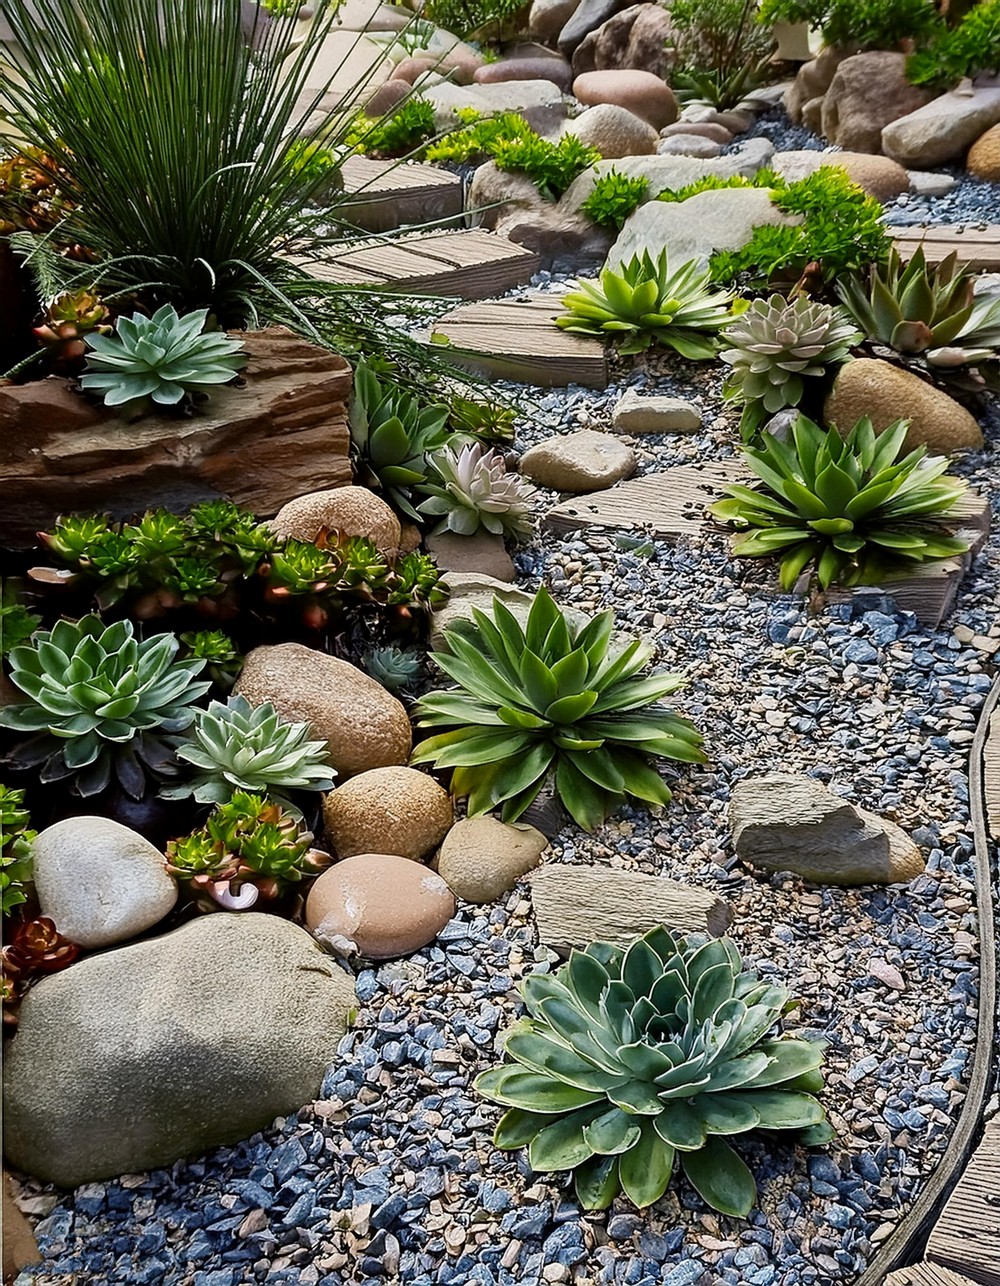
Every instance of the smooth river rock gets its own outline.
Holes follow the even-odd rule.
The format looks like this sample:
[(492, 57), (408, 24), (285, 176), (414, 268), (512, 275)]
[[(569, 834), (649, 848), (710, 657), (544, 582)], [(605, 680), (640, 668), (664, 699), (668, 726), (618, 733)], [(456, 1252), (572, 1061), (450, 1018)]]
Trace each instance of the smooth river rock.
[(455, 894), (466, 901), (481, 904), (495, 901), (514, 886), (517, 880), (540, 863), (548, 842), (547, 837), (534, 827), (523, 823), (507, 824), (490, 815), (459, 820), (445, 837), (434, 866)]
[(419, 861), (440, 843), (454, 822), (452, 798), (429, 774), (406, 766), (389, 766), (360, 773), (324, 797), (323, 808), (326, 835), (339, 859), (374, 851)]

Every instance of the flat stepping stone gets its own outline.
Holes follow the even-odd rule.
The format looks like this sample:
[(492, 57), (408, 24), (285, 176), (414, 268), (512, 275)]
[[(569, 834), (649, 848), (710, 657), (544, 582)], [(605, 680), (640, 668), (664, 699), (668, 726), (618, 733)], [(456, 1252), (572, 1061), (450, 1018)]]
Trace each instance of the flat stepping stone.
[(896, 1271), (885, 1278), (883, 1286), (976, 1286), (971, 1280), (937, 1264), (925, 1262)]
[(926, 227), (888, 227), (887, 231), (902, 258), (910, 258), (918, 245), (922, 245), (927, 262), (932, 265), (940, 263), (952, 252), (957, 252), (959, 260), (975, 271), (995, 271), (1000, 269), (1000, 223), (976, 227), (965, 225), (945, 225)]
[(1000, 1203), (1000, 1120), (995, 1119), (986, 1125), (982, 1140), (949, 1198), (928, 1240), (926, 1252), (927, 1259), (958, 1274), (963, 1274), (986, 1286), (1000, 1286), (1000, 1220), (996, 1217)]
[(608, 384), (607, 358), (602, 341), (560, 330), (553, 322), (563, 311), (558, 295), (534, 294), (515, 299), (493, 299), (457, 308), (439, 319), (432, 328), (432, 343), (449, 342), (443, 349), (459, 367), (543, 387), (564, 387), (572, 383), (602, 389)]
[[(388, 232), (410, 224), (430, 223), (461, 216), (463, 209), (463, 185), (459, 176), (428, 164), (379, 161), (360, 156), (349, 156), (341, 168), (344, 192), (338, 195), (337, 216), (369, 232)], [(347, 194), (348, 201), (341, 203), (340, 198)]]
[(991, 715), (988, 735), (983, 748), (983, 772), (987, 827), (993, 840), (1000, 840), (1000, 710)]
[(597, 940), (623, 946), (658, 925), (684, 933), (705, 931), (717, 937), (727, 931), (733, 917), (728, 903), (707, 889), (664, 878), (594, 866), (554, 864), (543, 865), (529, 876), (531, 896), (541, 943), (555, 950), (567, 953)]
[(549, 510), (544, 519), (545, 526), (558, 534), (584, 528), (648, 534), (659, 540), (668, 541), (700, 534), (706, 525), (706, 507), (721, 496), (726, 485), (748, 474), (737, 460), (700, 465), (686, 465), (628, 480), (605, 490), (563, 501)]
[(379, 286), (407, 293), (467, 299), (481, 299), (525, 284), (539, 268), (539, 256), (505, 238), (479, 229), (403, 235), (392, 239), (368, 241), (329, 260), (294, 260), (318, 280), (345, 285)]

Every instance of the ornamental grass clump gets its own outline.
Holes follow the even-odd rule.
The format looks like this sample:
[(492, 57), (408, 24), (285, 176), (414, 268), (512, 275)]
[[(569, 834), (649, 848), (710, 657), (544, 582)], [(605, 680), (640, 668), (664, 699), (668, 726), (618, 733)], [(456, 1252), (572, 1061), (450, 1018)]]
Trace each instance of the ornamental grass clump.
[(732, 551), (737, 556), (779, 558), (781, 588), (790, 592), (807, 567), (822, 590), (834, 584), (878, 583), (882, 576), (925, 561), (946, 558), (966, 551), (968, 542), (946, 534), (935, 524), (953, 508), (968, 484), (947, 474), (948, 459), (928, 458), (922, 446), (901, 457), (909, 422), (898, 420), (876, 435), (870, 420), (863, 417), (845, 437), (835, 428), (825, 430), (799, 414), (788, 442), (766, 433), (761, 447), (744, 447), (743, 458), (760, 480), (754, 488), (735, 483), (726, 488), (729, 497), (710, 506), (712, 515), (738, 528)]
[(597, 280), (577, 279), (576, 288), (561, 297), (566, 313), (556, 318), (556, 325), (571, 332), (615, 339), (622, 354), (636, 354), (655, 344), (667, 345), (688, 359), (700, 360), (712, 357), (718, 352), (717, 332), (733, 318), (731, 292), (711, 290), (709, 271), (693, 259), (672, 272), (664, 249), (654, 260), (647, 250), (622, 264), (619, 272), (606, 266)]
[(197, 711), (186, 742), (177, 748), (177, 759), (198, 770), (190, 780), (166, 787), (161, 793), (164, 798), (175, 799), (193, 795), (197, 803), (227, 803), (237, 790), (268, 795), (285, 805), (284, 792), (297, 790), (326, 791), (333, 789), (333, 775), (326, 741), (310, 739), (310, 724), (302, 722), (290, 723), (283, 720), (269, 701), (254, 707), (243, 695), (232, 695), (226, 703), (212, 700), (207, 709)]
[(741, 427), (745, 437), (752, 435), (765, 419), (786, 407), (798, 406), (804, 395), (807, 381), (817, 381), (848, 359), (851, 347), (863, 339), (843, 310), (799, 296), (790, 302), (775, 294), (769, 300), (757, 299), (721, 333), (723, 341), (729, 345), (719, 355), (732, 369), (726, 384), (726, 396), (745, 405)]
[(606, 1209), (621, 1191), (639, 1208), (653, 1204), (665, 1194), (677, 1162), (705, 1203), (722, 1213), (745, 1218), (757, 1197), (754, 1175), (725, 1139), (756, 1130), (797, 1132), (798, 1141), (815, 1146), (833, 1137), (816, 1094), (822, 1087), (823, 1045), (774, 1033), (792, 1002), (788, 991), (745, 969), (733, 943), (696, 934), (678, 938), (659, 926), (624, 948), (598, 942), (576, 952), (553, 975), (533, 973), (520, 986), (529, 1017), (515, 1024), (503, 1038), (507, 1062), (480, 1075), (474, 1085), (483, 1096), (508, 1108), (495, 1131), (494, 1144), (507, 1151), (527, 1146), (530, 1166), (540, 1172), (572, 1171), (577, 1198), (585, 1209)]
[(88, 363), (79, 383), (85, 390), (101, 394), (106, 406), (121, 407), (134, 416), (150, 408), (150, 402), (160, 406), (177, 407), (189, 405), (194, 397), (207, 395), (214, 387), (234, 381), (248, 361), (242, 343), (223, 332), (206, 330), (207, 309), (196, 310), (181, 317), (173, 306), (164, 304), (149, 318), (136, 311), (131, 318), (118, 317), (113, 335), (93, 332), (85, 336)]
[(524, 626), (498, 598), (490, 615), (475, 609), (470, 622), (457, 622), (444, 631), (448, 650), (431, 653), (431, 660), (456, 684), (452, 689), (430, 692), (415, 704), (420, 727), (441, 729), (418, 746), (411, 761), (452, 770), (452, 793), (467, 796), (469, 816), (478, 816), (502, 805), (503, 821), (516, 821), (549, 780), (574, 820), (591, 831), (629, 797), (661, 805), (670, 801), (671, 791), (649, 761), (657, 756), (688, 762), (703, 762), (702, 739), (695, 726), (659, 702), (683, 684), (680, 675), (661, 673), (637, 677), (653, 655), (653, 647), (634, 639), (621, 646), (612, 644), (613, 612), (606, 611), (584, 625), (568, 619), (544, 588), (537, 592)]
[(7, 760), (17, 768), (39, 768), (39, 779), (46, 783), (70, 778), (73, 793), (87, 798), (106, 789), (114, 774), (125, 793), (136, 800), (144, 796), (148, 775), (169, 771), (178, 737), (195, 719), (194, 703), (210, 689), (210, 681), (198, 678), (206, 663), (201, 658), (176, 659), (180, 644), (173, 634), (164, 633), (137, 640), (131, 620), (107, 625), (95, 614), (76, 622), (61, 620), (50, 631), (36, 630), (29, 645), (14, 648), (9, 655), (11, 680), (29, 699), (23, 704), (6, 705), (0, 712), (0, 726), (31, 736), (12, 751)]

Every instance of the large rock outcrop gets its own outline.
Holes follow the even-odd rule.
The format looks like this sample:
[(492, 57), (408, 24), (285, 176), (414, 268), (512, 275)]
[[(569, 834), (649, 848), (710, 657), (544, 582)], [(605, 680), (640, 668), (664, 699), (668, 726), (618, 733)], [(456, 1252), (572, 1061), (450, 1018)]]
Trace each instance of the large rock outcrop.
[(884, 127), (927, 103), (934, 95), (910, 84), (905, 75), (905, 55), (884, 50), (856, 54), (841, 61), (823, 98), (821, 120), (822, 134), (831, 142), (851, 152), (876, 153), (882, 151), (882, 132)]
[(0, 491), (17, 501), (0, 505), (0, 544), (27, 545), (62, 512), (96, 510), (120, 517), (161, 505), (179, 511), (201, 501), (226, 496), (264, 516), (274, 514), (285, 502), (306, 492), (349, 484), (351, 479), (347, 406), (352, 384), (351, 368), (342, 358), (304, 340), (283, 328), (240, 334), (250, 356), (243, 385), (216, 389), (204, 409), (189, 418), (158, 413), (129, 424), (102, 405), (74, 392), (69, 380), (53, 377), (21, 385), (0, 385)]

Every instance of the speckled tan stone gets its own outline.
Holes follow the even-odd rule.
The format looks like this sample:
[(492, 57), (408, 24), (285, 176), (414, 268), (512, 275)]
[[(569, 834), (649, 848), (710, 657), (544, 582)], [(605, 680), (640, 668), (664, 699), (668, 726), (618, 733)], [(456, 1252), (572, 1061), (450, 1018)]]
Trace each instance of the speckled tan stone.
[(401, 535), (400, 522), (389, 506), (379, 497), (365, 487), (347, 486), (308, 494), (286, 503), (268, 525), (277, 535), (309, 542), (314, 541), (323, 529), (336, 530), (348, 536), (363, 536), (371, 538), (382, 553), (393, 555), (399, 550)]
[(428, 773), (404, 766), (388, 766), (361, 773), (326, 796), (323, 803), (326, 835), (338, 857), (343, 858), (375, 851), (419, 861), (445, 838), (454, 820), (452, 798)]
[(513, 886), (518, 879), (539, 864), (548, 841), (545, 835), (528, 824), (505, 824), (492, 816), (460, 819), (444, 838), (435, 866), (455, 894), (468, 902), (480, 904), (496, 901)]
[(877, 432), (901, 417), (911, 421), (905, 444), (907, 451), (924, 444), (931, 452), (946, 453), (962, 449), (977, 449), (984, 444), (981, 429), (972, 415), (944, 392), (928, 384), (915, 375), (884, 361), (871, 359), (856, 359), (841, 367), (824, 405), (824, 418), (829, 423), (835, 423), (842, 433), (847, 433), (862, 416), (869, 416)]

